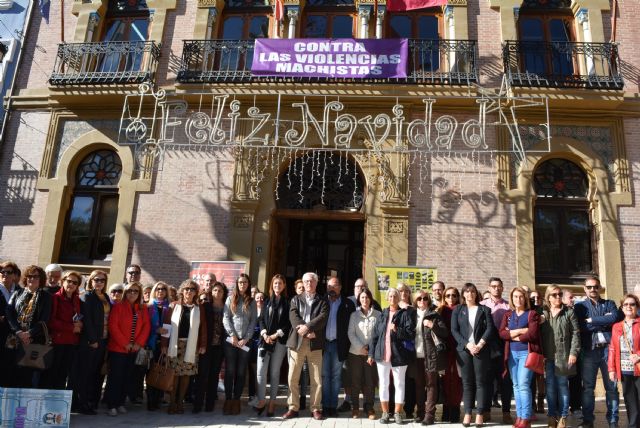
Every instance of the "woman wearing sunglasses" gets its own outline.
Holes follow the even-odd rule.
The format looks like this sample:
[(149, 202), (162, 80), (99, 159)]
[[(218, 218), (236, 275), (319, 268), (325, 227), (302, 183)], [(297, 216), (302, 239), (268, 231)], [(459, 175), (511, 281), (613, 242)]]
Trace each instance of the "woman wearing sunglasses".
[(108, 335), (108, 323), (111, 307), (110, 301), (106, 292), (107, 274), (101, 270), (93, 270), (89, 276), (86, 286), (87, 292), (83, 295), (84, 301), (82, 305), (83, 325), (78, 352), (78, 358), (75, 365), (74, 374), (75, 383), (74, 388), (76, 405), (81, 413), (89, 415), (95, 415), (101, 393), (103, 377), (100, 373), (105, 357)]
[(169, 337), (162, 337), (162, 353), (168, 355), (170, 367), (174, 369), (174, 381), (173, 388), (170, 394), (169, 414), (184, 414), (183, 402), (192, 376), (197, 374), (198, 362), (198, 356), (206, 353), (207, 336), (205, 311), (201, 311), (197, 297), (198, 289), (198, 283), (192, 280), (185, 280), (178, 289), (178, 302), (166, 313), (164, 322), (172, 324)]
[[(43, 324), (48, 322), (51, 313), (52, 297), (49, 293), (45, 291), (46, 275), (43, 268), (33, 265), (25, 267), (21, 282), (22, 287), (17, 287), (16, 291), (12, 294), (7, 306), (6, 315), (11, 331), (16, 335), (17, 345), (33, 343), (44, 344), (45, 340)], [(15, 376), (16, 387), (27, 388), (35, 388), (39, 386), (33, 382), (34, 369), (19, 366), (5, 369), (15, 370)]]
[[(153, 360), (157, 362), (161, 352), (161, 336), (169, 332), (164, 327), (164, 320), (169, 308), (169, 285), (163, 281), (159, 281), (152, 287), (149, 304), (147, 305), (149, 314), (150, 324), (150, 332), (146, 347), (153, 352)], [(163, 395), (163, 391), (147, 385), (147, 407), (150, 412), (159, 409), (161, 399)]]
[(142, 301), (142, 286), (138, 281), (127, 284), (124, 293), (124, 298), (113, 306), (109, 318), (109, 339), (108, 343), (109, 359), (109, 368), (105, 395), (110, 416), (116, 416), (120, 413), (127, 413), (124, 403), (130, 386), (136, 355), (139, 350), (145, 346), (149, 335), (150, 327), (148, 311)]
[(542, 322), (540, 327), (545, 363), (546, 396), (548, 409), (548, 427), (556, 428), (565, 428), (569, 410), (569, 388), (568, 377), (576, 374), (577, 357), (580, 351), (580, 343), (579, 324), (573, 310), (562, 303), (563, 292), (558, 285), (551, 285), (546, 288)]
[[(462, 381), (460, 377), (456, 359), (457, 352), (455, 339), (453, 335), (449, 335), (447, 339), (446, 362), (443, 379), (444, 402), (443, 407), (442, 422), (460, 423), (460, 403), (462, 400)], [(443, 303), (438, 309), (448, 331), (451, 331), (451, 324), (452, 314), (454, 310), (460, 303), (460, 294), (457, 288), (453, 287), (449, 287), (444, 290), (443, 297)]]
[(640, 427), (640, 326), (640, 320), (637, 315), (640, 307), (640, 301), (636, 295), (627, 293), (622, 300), (621, 307), (624, 317), (622, 321), (615, 323), (612, 327), (612, 336), (608, 351), (608, 367), (609, 377), (612, 382), (621, 381), (623, 390), (623, 395), (627, 413), (628, 427)]

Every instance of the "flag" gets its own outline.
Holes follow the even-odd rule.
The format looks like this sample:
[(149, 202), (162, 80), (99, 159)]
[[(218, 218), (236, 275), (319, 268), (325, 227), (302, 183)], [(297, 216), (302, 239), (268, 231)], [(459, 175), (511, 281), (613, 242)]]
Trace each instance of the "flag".
[(279, 22), (280, 20), (281, 22), (284, 16), (284, 9), (283, 0), (275, 0), (275, 20)]
[(45, 20), (48, 25), (49, 21), (50, 1), (51, 0), (39, 0), (39, 4), (40, 10), (42, 16)]
[(438, 6), (442, 6), (447, 4), (447, 0), (387, 0), (387, 11), (392, 12), (404, 11), (418, 9), (433, 7)]

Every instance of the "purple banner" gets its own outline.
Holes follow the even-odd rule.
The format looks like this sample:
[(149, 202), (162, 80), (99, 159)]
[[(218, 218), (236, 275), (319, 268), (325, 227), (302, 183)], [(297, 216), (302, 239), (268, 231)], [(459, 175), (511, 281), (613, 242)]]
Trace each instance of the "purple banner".
[(255, 75), (298, 77), (370, 78), (407, 78), (408, 39), (263, 39), (256, 39), (251, 72)]

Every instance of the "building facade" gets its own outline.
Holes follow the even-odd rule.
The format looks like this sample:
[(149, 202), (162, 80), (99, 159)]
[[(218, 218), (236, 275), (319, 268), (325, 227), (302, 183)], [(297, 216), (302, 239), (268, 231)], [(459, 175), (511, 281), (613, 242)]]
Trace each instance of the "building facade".
[[(52, 2), (47, 18), (35, 7), (25, 45), (30, 55), (18, 72), (16, 89), (5, 102), (11, 111), (0, 151), (0, 257), (20, 264), (57, 262), (86, 272), (99, 266), (110, 272), (110, 282), (120, 281), (129, 262), (142, 265), (144, 281), (163, 280), (176, 283), (188, 276), (192, 260), (243, 260), (253, 281), (263, 288), (274, 273), (282, 273), (291, 281), (310, 269), (324, 277), (335, 273), (350, 285), (360, 275), (375, 284), (377, 266), (427, 266), (437, 269), (437, 278), (457, 287), (468, 281), (484, 286), (490, 276), (500, 276), (508, 289), (516, 284), (541, 287), (552, 282), (575, 288), (589, 275), (599, 275), (609, 298), (619, 298), (640, 280), (640, 215), (635, 172), (639, 166), (640, 104), (637, 99), (640, 80), (640, 39), (632, 26), (640, 5), (599, 0), (454, 0), (445, 5), (406, 12), (388, 10), (385, 1), (287, 0), (282, 4), (266, 1), (212, 0), (82, 1)], [(358, 76), (256, 75), (254, 53), (263, 37), (290, 44), (289, 57), (274, 56), (290, 72), (297, 53), (308, 54), (325, 65), (362, 44), (323, 45), (332, 39), (368, 39), (375, 43), (405, 39), (406, 75), (399, 77)], [(21, 180), (27, 170), (36, 180)]]

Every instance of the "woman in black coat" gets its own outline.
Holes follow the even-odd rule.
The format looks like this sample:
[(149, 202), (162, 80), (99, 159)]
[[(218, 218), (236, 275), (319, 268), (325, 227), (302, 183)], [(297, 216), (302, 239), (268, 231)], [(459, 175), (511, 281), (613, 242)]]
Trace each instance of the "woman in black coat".
[(474, 396), (477, 403), (476, 427), (484, 424), (483, 413), (489, 411), (491, 398), (489, 394), (491, 389), (487, 387), (489, 380), (487, 376), (490, 370), (491, 350), (490, 343), (495, 339), (496, 331), (489, 308), (480, 304), (480, 297), (475, 284), (467, 283), (462, 287), (462, 295), (466, 303), (456, 306), (452, 314), (451, 329), (457, 345), (457, 360), (462, 373), (464, 414), (463, 426), (469, 426), (471, 422), (472, 409), (474, 408)]
[(287, 295), (286, 279), (283, 275), (277, 274), (272, 278), (269, 293), (269, 298), (262, 311), (262, 315), (259, 319), (260, 328), (260, 342), (258, 350), (257, 370), (258, 392), (258, 403), (255, 409), (260, 415), (265, 407), (267, 376), (267, 371), (271, 380), (270, 389), (270, 399), (268, 405), (267, 416), (273, 416), (282, 363), (287, 353), (286, 343), (291, 327), (289, 316), (289, 301)]
[[(416, 311), (399, 307), (400, 297), (398, 290), (390, 288), (386, 294), (390, 306), (383, 310), (372, 339), (372, 345), (369, 350), (369, 357), (376, 362), (378, 372), (380, 401), (382, 410), (381, 423), (390, 423), (391, 415), (389, 411), (389, 381), (391, 371), (393, 375), (395, 390), (395, 411), (394, 418), (396, 423), (400, 424), (404, 422), (403, 408), (405, 389), (405, 376), (408, 364), (415, 359)], [(386, 335), (390, 335), (389, 347), (386, 343)]]
[(438, 395), (438, 373), (446, 368), (446, 360), (445, 343), (449, 335), (449, 331), (440, 315), (431, 304), (431, 299), (427, 291), (421, 290), (416, 293), (415, 303), (417, 315), (416, 334), (416, 395), (418, 408), (416, 420), (420, 419), (423, 425), (432, 425), (435, 421), (435, 414)]
[(86, 287), (87, 292), (83, 296), (84, 301), (81, 306), (83, 327), (78, 348), (78, 356), (74, 365), (74, 407), (78, 408), (79, 412), (88, 415), (95, 415), (101, 391), (103, 378), (101, 371), (105, 358), (108, 335), (108, 321), (111, 305), (106, 286), (108, 277), (106, 272), (99, 270), (93, 270), (90, 275)]
[[(12, 333), (16, 335), (18, 347), (31, 343), (40, 344), (45, 344), (45, 330), (51, 314), (52, 304), (52, 296), (45, 290), (46, 274), (42, 268), (34, 265), (25, 267), (21, 282), (23, 288), (16, 288), (9, 301), (6, 310), (6, 317)], [(16, 387), (23, 388), (38, 388), (38, 384), (34, 382), (34, 369), (23, 367), (17, 366), (3, 368), (3, 370), (15, 370)]]

